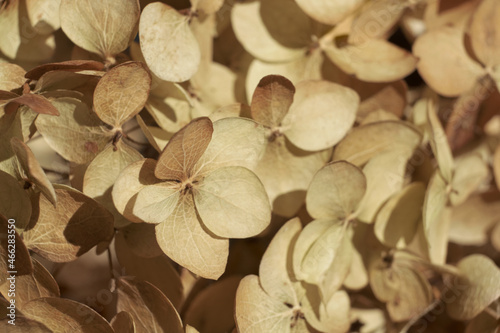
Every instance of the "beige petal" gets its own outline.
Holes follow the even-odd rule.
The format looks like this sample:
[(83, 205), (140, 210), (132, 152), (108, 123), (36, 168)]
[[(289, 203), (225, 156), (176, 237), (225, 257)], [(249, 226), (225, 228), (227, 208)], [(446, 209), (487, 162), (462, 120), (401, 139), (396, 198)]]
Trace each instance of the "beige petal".
[(407, 171), (407, 163), (409, 159), (413, 154), (413, 150), (403, 149), (398, 150), (388, 151), (371, 158), (363, 169), (366, 179), (367, 186), (365, 195), (359, 206), (356, 215), (359, 220), (367, 223), (371, 223), (375, 222), (375, 216), (384, 203), (393, 195), (402, 189)]
[[(238, 332), (247, 333), (276, 332), (281, 332), (285, 333), (292, 332), (302, 333), (307, 331), (292, 330), (290, 317), (293, 318), (294, 310), (281, 301), (273, 299), (264, 291), (259, 283), (259, 278), (254, 275), (249, 275), (241, 280), (236, 294), (235, 307), (235, 316)], [(302, 319), (297, 320), (302, 321)]]
[(324, 47), (324, 51), (331, 61), (344, 71), (345, 73), (355, 75), (359, 80), (370, 82), (389, 82), (401, 79), (413, 72), (417, 63), (417, 59), (409, 52), (393, 44), (381, 39), (370, 39), (360, 45), (352, 45), (348, 44), (339, 48), (334, 41)]
[(15, 64), (7, 63), (0, 63), (0, 90), (10, 91), (19, 88), (24, 84), (25, 80), (24, 76), (26, 72), (23, 68)]
[(99, 54), (104, 59), (114, 56), (123, 51), (127, 48), (130, 42), (135, 36), (137, 22), (139, 18), (140, 10), (139, 2), (136, 0), (124, 0), (118, 3), (110, 0), (100, 1), (92, 0), (75, 3), (70, 0), (61, 0), (60, 12), (62, 29), (69, 38), (78, 46), (88, 51)]
[(485, 1), (482, 1), (475, 11), (472, 16), (469, 30), (470, 40), (474, 53), (482, 64), (489, 68), (495, 67), (500, 64), (499, 59), (500, 55), (499, 51), (500, 47), (500, 30), (498, 26), (498, 22), (500, 19), (500, 7), (498, 2), (493, 0), (489, 0)]
[(290, 304), (297, 296), (291, 280), (292, 270), (289, 260), (292, 250), (293, 243), (299, 234), (302, 228), (299, 218), (295, 218), (285, 223), (279, 230), (273, 238), (265, 252), (261, 260), (259, 268), (260, 283), (264, 291), (275, 300)]
[[(25, 305), (31, 300), (43, 297), (59, 297), (59, 287), (56, 281), (43, 265), (34, 259), (31, 259), (33, 263), (33, 273), (23, 275), (16, 273), (15, 284), (16, 287), (13, 295), (12, 290), (11, 283), (5, 283), (0, 285), (0, 293), (8, 300), (14, 300), (17, 309), (22, 311)], [(10, 282), (13, 280), (7, 280)]]
[(473, 318), (482, 311), (500, 296), (500, 288), (498, 288), (498, 281), (500, 281), (500, 270), (491, 259), (481, 254), (473, 254), (464, 258), (458, 263), (457, 267), (461, 276), (453, 277), (451, 282), (448, 286), (448, 290), (452, 293), (451, 298), (448, 292), (448, 295), (451, 301), (447, 306), (447, 311), (450, 317), (460, 320), (468, 320)]
[(314, 177), (309, 187), (306, 198), (307, 209), (310, 215), (316, 219), (342, 220), (350, 218), (365, 194), (367, 184), (365, 176), (362, 171), (355, 166), (345, 161), (339, 161), (328, 165), (319, 170)]
[(175, 134), (170, 140), (160, 156), (155, 169), (155, 177), (162, 179), (185, 181), (196, 173), (197, 167), (195, 167), (197, 163), (205, 152), (212, 139), (213, 127), (212, 123), (209, 118), (204, 117), (195, 119)]
[(340, 0), (296, 0), (298, 5), (311, 17), (320, 22), (330, 25), (335, 25), (341, 21), (363, 4), (363, 0), (346, 1)]
[(493, 162), (493, 168), (495, 180), (496, 180), (497, 188), (500, 189), (500, 145), (498, 145), (494, 153)]
[(168, 81), (177, 82), (185, 81), (192, 77), (196, 72), (200, 63), (200, 49), (198, 43), (189, 27), (189, 17), (181, 14), (171, 7), (159, 2), (148, 4), (143, 10), (139, 25), (139, 35), (142, 52), (150, 70), (161, 79)]
[[(74, 72), (89, 71), (93, 70), (96, 71), (100, 71), (104, 70), (104, 65), (102, 62), (90, 60), (70, 60), (60, 62), (43, 64), (32, 69), (25, 73), (25, 77), (32, 80), (38, 80), (47, 73), (53, 71), (65, 71)], [(34, 3), (34, 0), (30, 1)]]
[(285, 77), (277, 75), (270, 75), (261, 79), (253, 94), (251, 105), (251, 113), (254, 120), (263, 125), (271, 128), (280, 126), (283, 119), (286, 115), (289, 109), (292, 104), (295, 92), (295, 88), (291, 82)]
[(271, 209), (268, 197), (263, 185), (253, 172), (243, 167), (224, 167), (211, 172), (198, 184), (194, 188), (194, 199), (197, 211), (206, 227), (217, 236), (225, 238), (246, 238), (254, 236), (263, 231), (269, 224), (271, 220)]
[(249, 66), (245, 82), (247, 99), (249, 104), (251, 102), (250, 98), (253, 94), (261, 79), (268, 75), (280, 75), (285, 77), (294, 84), (296, 84), (304, 80), (317, 80), (322, 79), (322, 67), (324, 60), (322, 52), (318, 49), (311, 52), (311, 53), (303, 57), (286, 62), (274, 63), (270, 63), (256, 59), (252, 60)]
[(29, 180), (35, 184), (40, 191), (45, 195), (47, 199), (55, 205), (56, 203), (56, 197), (54, 189), (50, 181), (40, 165), (36, 159), (35, 156), (29, 147), (21, 140), (15, 137), (11, 138), (11, 144), (12, 148), (15, 153), (22, 168), (25, 172)]
[(463, 41), (463, 31), (455, 27), (446, 26), (435, 30), (429, 31), (417, 38), (413, 46), (413, 52), (415, 56), (419, 58), (417, 68), (420, 74), (428, 85), (437, 92), (442, 95), (449, 97), (457, 96), (472, 88), (476, 80), (484, 74), (485, 70), (467, 54)]
[(145, 186), (139, 191), (135, 200), (132, 213), (140, 219), (148, 223), (158, 224), (166, 220), (172, 213), (175, 210), (181, 195), (179, 184), (174, 182), (161, 182), (159, 183)]
[(161, 181), (154, 176), (154, 169), (156, 165), (156, 161), (151, 159), (144, 159), (130, 164), (124, 169), (120, 173), (113, 186), (111, 193), (114, 205), (118, 212), (124, 216), (129, 220), (133, 222), (142, 222), (139, 218), (133, 214), (133, 208), (137, 198), (137, 195), (145, 186), (154, 184)]
[(15, 218), (15, 226), (19, 231), (24, 229), (29, 224), (31, 213), (31, 203), (28, 195), (19, 184), (18, 180), (9, 174), (1, 170), (0, 171), (0, 182), (2, 185), (0, 188), (0, 214), (7, 218)]
[[(499, 206), (500, 196), (496, 193), (485, 193), (480, 195), (473, 195), (464, 202), (452, 208), (451, 219), (451, 225), (449, 231), (449, 240), (460, 245), (471, 246), (480, 246), (484, 245), (488, 242), (490, 230), (494, 227), (496, 223), (500, 221), (500, 204)], [(495, 233), (491, 232), (492, 236)]]
[(489, 183), (490, 179), (490, 172), (486, 163), (478, 154), (467, 154), (457, 158), (455, 172), (451, 184), (452, 189), (449, 196), (450, 202), (453, 205), (458, 205), (462, 203), (473, 193), (479, 190), (480, 186), (483, 184)]
[(10, 143), (11, 138), (16, 137), (24, 141), (28, 140), (29, 132), (29, 128), (34, 120), (36, 114), (30, 111), (25, 107), (21, 107), (17, 112), (10, 114), (6, 114), (0, 117), (0, 170), (10, 174), (12, 176), (17, 178), (19, 174), (15, 154)]
[(99, 314), (96, 311), (85, 305), (72, 300), (62, 298), (50, 297), (44, 297), (29, 301), (23, 310), (23, 314), (29, 319), (42, 323), (53, 332), (66, 332), (70, 327), (72, 332), (79, 333), (92, 332), (113, 333), (113, 330), (109, 323)]
[(355, 91), (337, 84), (326, 81), (305, 81), (297, 84), (294, 99), (289, 111), (283, 120), (282, 130), (289, 140), (298, 147), (305, 150), (312, 151), (326, 149), (338, 143), (347, 133), (354, 123), (359, 103), (359, 97)]
[(198, 10), (208, 15), (216, 13), (223, 5), (224, 4), (224, 0), (191, 0), (192, 7), (191, 8), (192, 11), (196, 11)]
[(451, 182), (454, 170), (454, 162), (452, 153), (445, 133), (438, 117), (435, 103), (437, 103), (430, 98), (427, 103), (427, 121), (429, 133), (429, 139), (433, 152), (436, 157), (441, 174), (447, 183)]
[(110, 323), (112, 327), (115, 332), (132, 333), (136, 333), (136, 328), (135, 323), (133, 318), (129, 313), (125, 311), (121, 311), (114, 316)]
[[(312, 22), (308, 16), (304, 14), (293, 0), (282, 0), (266, 1), (258, 0), (260, 1), (241, 3), (235, 3), (232, 9), (231, 18), (232, 26), (236, 36), (245, 49), (255, 57), (266, 62), (284, 62), (302, 57), (306, 53), (306, 48), (311, 41), (312, 29)], [(289, 22), (294, 22), (293, 26)]]
[(333, 156), (333, 161), (345, 160), (357, 166), (361, 166), (367, 162), (372, 157), (385, 151), (403, 149), (414, 150), (420, 143), (422, 136), (419, 131), (408, 123), (397, 121), (384, 121), (370, 124), (354, 128), (336, 147)]
[(118, 212), (113, 203), (112, 192), (113, 186), (119, 175), (127, 166), (135, 162), (142, 160), (142, 155), (133, 148), (121, 140), (115, 145), (110, 144), (93, 159), (86, 169), (83, 181), (83, 193), (94, 199), (105, 207), (113, 214), (116, 227), (121, 227), (131, 222), (127, 220)]
[(448, 201), (447, 185), (443, 177), (437, 169), (430, 180), (425, 197), (423, 209), (423, 225), (428, 247), (429, 255), (432, 263), (441, 264), (445, 263), (448, 241), (448, 232), (451, 220), (450, 217), (450, 211), (447, 207)]
[(110, 125), (116, 128), (120, 127), (128, 120), (135, 116), (144, 106), (148, 98), (151, 84), (151, 77), (145, 65), (139, 62), (126, 62), (113, 68), (103, 76), (97, 85), (94, 94), (94, 110), (101, 120)]
[(185, 267), (195, 274), (208, 279), (218, 279), (225, 269), (228, 255), (229, 245), (228, 240), (212, 236), (205, 228), (196, 213), (194, 202), (191, 195), (188, 194), (181, 197), (177, 205), (174, 210), (163, 223), (156, 225), (156, 235), (158, 243), (166, 255), (179, 264)]
[(39, 115), (35, 123), (37, 128), (52, 148), (66, 159), (79, 164), (83, 164), (88, 162), (96, 156), (98, 151), (102, 150), (107, 143), (111, 140), (110, 133), (107, 132), (99, 118), (89, 110), (86, 104), (74, 98), (65, 97), (53, 100), (52, 103), (61, 114), (57, 117), (46, 115)]
[(381, 208), (376, 217), (374, 228), (375, 236), (385, 245), (391, 247), (405, 247), (410, 244), (417, 231), (418, 224), (421, 219), (425, 193), (425, 185), (419, 182), (414, 182), (405, 187), (399, 192), (389, 199), (387, 203)]
[(162, 332), (183, 333), (182, 321), (179, 315), (170, 301), (160, 290), (148, 282), (133, 278), (124, 277), (117, 280), (117, 312), (126, 311), (133, 319), (137, 333), (156, 332)]
[(32, 197), (33, 214), (28, 228), (23, 234), (24, 240), (28, 248), (36, 252), (45, 258), (55, 262), (66, 262), (74, 260), (102, 241), (109, 241), (114, 233), (112, 215), (102, 206), (95, 201), (76, 190), (59, 184), (55, 189), (58, 204), (56, 209), (44, 196), (39, 194)]
[(255, 173), (263, 183), (273, 207), (273, 212), (281, 216), (290, 217), (294, 216), (303, 204), (306, 196), (306, 191), (316, 172), (327, 163), (331, 155), (331, 149), (318, 152), (305, 152), (292, 145), (284, 136), (280, 136), (268, 143), (264, 155), (255, 168)]
[(225, 118), (217, 121), (213, 124), (213, 132), (212, 139), (205, 152), (194, 168), (198, 174), (207, 174), (211, 171), (226, 166), (242, 166), (247, 168), (253, 170), (264, 153), (266, 145), (266, 131), (264, 127), (249, 119), (241, 118)]

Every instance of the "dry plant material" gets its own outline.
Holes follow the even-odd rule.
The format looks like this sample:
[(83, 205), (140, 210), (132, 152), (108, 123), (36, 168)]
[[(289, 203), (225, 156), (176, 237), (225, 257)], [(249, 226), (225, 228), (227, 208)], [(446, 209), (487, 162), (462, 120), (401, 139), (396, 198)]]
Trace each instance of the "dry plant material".
[(492, 333), (499, 330), (500, 286), (500, 117), (499, 111), (500, 53), (500, 3), (496, 0), (250, 0), (234, 1), (212, 0), (77, 0), (0, 0), (0, 301), (0, 332), (165, 333), (275, 332), (326, 333), (439, 332)]

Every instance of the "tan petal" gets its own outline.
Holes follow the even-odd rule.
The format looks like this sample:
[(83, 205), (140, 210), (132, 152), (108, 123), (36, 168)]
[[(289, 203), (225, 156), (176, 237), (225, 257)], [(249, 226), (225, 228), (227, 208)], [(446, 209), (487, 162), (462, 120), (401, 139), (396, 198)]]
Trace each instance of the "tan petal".
[(200, 49), (198, 43), (189, 27), (189, 18), (179, 13), (174, 8), (159, 2), (148, 4), (142, 11), (139, 27), (139, 34), (142, 52), (147, 63), (151, 71), (160, 78), (167, 81), (178, 82), (185, 81), (192, 77), (197, 70), (200, 63)]
[(75, 333), (83, 333), (91, 331), (96, 331), (104, 333), (113, 333), (113, 330), (109, 323), (99, 314), (89, 307), (81, 303), (68, 299), (52, 297), (44, 297), (33, 300), (26, 304), (23, 313), (28, 319), (34, 320), (44, 324), (53, 332), (63, 332), (71, 327), (71, 331)]
[(418, 130), (407, 123), (399, 121), (384, 121), (370, 124), (354, 128), (335, 148), (333, 159), (334, 161), (345, 160), (357, 166), (361, 166), (374, 156), (385, 151), (403, 149), (414, 150), (420, 143), (422, 136)]
[(101, 71), (104, 69), (104, 65), (102, 62), (90, 60), (71, 60), (67, 61), (53, 63), (43, 64), (32, 69), (25, 73), (25, 77), (32, 80), (38, 80), (45, 74), (51, 71), (67, 71), (74, 72), (94, 70), (97, 71)]
[(334, 25), (341, 21), (356, 9), (360, 7), (363, 2), (362, 0), (356, 0), (347, 2), (340, 0), (297, 0), (297, 4), (310, 16), (316, 20), (325, 24)]
[(306, 198), (307, 209), (310, 215), (316, 219), (341, 220), (349, 218), (361, 201), (365, 194), (367, 183), (366, 177), (360, 169), (350, 163), (343, 161), (339, 161), (328, 165), (319, 170), (314, 177), (309, 187)]
[(246, 238), (254, 236), (263, 231), (269, 224), (271, 220), (271, 209), (268, 197), (263, 185), (253, 172), (243, 167), (223, 167), (209, 173), (199, 184), (194, 187), (194, 199), (197, 211), (206, 227), (217, 236), (225, 238)]
[(50, 181), (40, 165), (36, 159), (35, 156), (31, 150), (24, 142), (14, 136), (11, 140), (11, 145), (19, 161), (29, 180), (33, 182), (41, 191), (45, 195), (47, 199), (55, 205), (56, 203), (56, 197), (54, 189)]
[(151, 84), (151, 77), (145, 65), (139, 62), (127, 62), (114, 67), (102, 77), (96, 87), (94, 94), (94, 110), (101, 120), (110, 125), (116, 128), (120, 127), (128, 120), (135, 116), (144, 106), (148, 98)]
[(0, 214), (8, 218), (15, 218), (15, 226), (18, 230), (22, 230), (29, 224), (31, 213), (31, 203), (28, 195), (19, 184), (18, 180), (9, 174), (1, 170), (0, 171), (0, 182), (2, 185), (0, 188)]
[[(299, 58), (305, 54), (306, 48), (311, 41), (312, 27), (312, 22), (308, 16), (304, 14), (294, 1), (290, 0), (285, 0), (265, 1), (259, 0), (259, 1), (244, 3), (236, 3), (232, 9), (231, 18), (232, 26), (238, 39), (247, 51), (257, 58), (264, 61), (271, 62), (281, 62), (288, 61)], [(293, 25), (288, 24), (292, 21)]]
[(499, 58), (500, 56), (500, 30), (497, 23), (500, 19), (500, 7), (498, 2), (493, 0), (489, 0), (485, 1), (482, 1), (473, 14), (471, 20), (469, 32), (471, 43), (474, 53), (482, 64), (484, 64), (488, 69), (494, 67), (500, 64)]
[(132, 333), (136, 333), (136, 328), (133, 317), (127, 312), (125, 311), (121, 311), (114, 316), (110, 323), (112, 327), (115, 332)]
[(180, 188), (175, 182), (160, 182), (160, 183), (144, 186), (138, 193), (135, 200), (133, 208), (133, 214), (143, 221), (156, 224), (163, 222), (169, 217), (176, 208), (181, 197)]
[(449, 196), (451, 205), (458, 205), (462, 203), (473, 193), (479, 190), (480, 186), (483, 184), (489, 183), (490, 179), (490, 172), (486, 163), (478, 154), (467, 154), (457, 158), (455, 172), (451, 184), (452, 189)]
[(494, 174), (497, 186), (497, 188), (499, 188), (500, 190), (500, 145), (498, 145), (494, 153), (494, 157), (493, 166)]
[(295, 88), (291, 82), (285, 77), (277, 75), (270, 75), (261, 79), (253, 95), (251, 105), (251, 110), (252, 118), (261, 124), (272, 128), (275, 127), (280, 126), (282, 121), (292, 104), (295, 92)]
[(99, 118), (89, 110), (86, 104), (74, 98), (65, 97), (53, 100), (52, 103), (60, 113), (58, 117), (47, 115), (38, 115), (36, 122), (36, 126), (47, 142), (52, 148), (66, 159), (79, 164), (83, 164), (88, 162), (93, 159), (96, 155), (111, 139)]
[(191, 195), (188, 194), (181, 197), (175, 209), (164, 222), (156, 225), (156, 235), (158, 243), (166, 255), (179, 264), (185, 267), (195, 274), (208, 279), (218, 279), (225, 269), (228, 255), (229, 245), (228, 240), (212, 236), (205, 228), (196, 213), (194, 202)]
[(0, 63), (0, 90), (10, 91), (19, 88), (24, 84), (25, 80), (24, 76), (26, 72), (23, 68), (15, 64), (7, 63)]
[(359, 96), (351, 89), (337, 84), (326, 81), (304, 81), (296, 85), (296, 93), (292, 104), (289, 111), (283, 120), (282, 128), (284, 133), (291, 142), (298, 147), (305, 150), (312, 151), (326, 149), (338, 143), (347, 133), (354, 123), (359, 103)]
[(193, 175), (196, 164), (203, 154), (204, 154), (212, 139), (213, 127), (212, 123), (208, 118), (204, 117), (202, 118), (197, 118), (177, 132), (170, 140), (160, 156), (155, 169), (155, 176), (161, 179), (165, 179), (183, 181), (187, 179)]
[(346, 45), (339, 48), (334, 41), (323, 49), (332, 62), (342, 69), (345, 73), (354, 75), (359, 79), (363, 81), (374, 82), (386, 82), (395, 81), (403, 78), (413, 72), (417, 63), (417, 59), (409, 52), (393, 44), (381, 39), (370, 39), (360, 45)]
[(498, 282), (500, 279), (500, 270), (491, 259), (481, 254), (474, 254), (464, 258), (458, 263), (457, 267), (461, 276), (453, 277), (451, 282), (448, 286), (449, 291), (455, 296), (447, 306), (447, 311), (450, 316), (458, 320), (468, 320), (473, 318), (482, 311), (500, 296), (500, 288), (498, 288)]
[(224, 0), (191, 0), (192, 8), (190, 9), (194, 11), (199, 10), (208, 15), (216, 13), (223, 5), (224, 4)]
[(418, 71), (428, 85), (437, 92), (442, 95), (449, 97), (457, 96), (472, 88), (476, 80), (485, 73), (484, 69), (468, 55), (463, 42), (463, 31), (455, 27), (446, 26), (432, 31), (429, 31), (419, 37), (415, 42), (413, 46), (413, 52), (419, 59), (417, 66)]
[(83, 193), (94, 199), (105, 207), (113, 214), (116, 227), (121, 227), (130, 223), (118, 212), (113, 203), (112, 194), (112, 188), (120, 173), (129, 165), (142, 159), (142, 155), (123, 141), (119, 141), (115, 146), (110, 144), (93, 159), (86, 169), (83, 181)]
[(182, 322), (179, 315), (170, 301), (161, 291), (147, 281), (131, 278), (121, 278), (117, 280), (117, 311), (125, 311), (130, 314), (132, 318), (138, 333), (145, 332), (164, 332), (183, 333)]
[(104, 1), (97, 1), (93, 0), (74, 3), (70, 0), (62, 0), (60, 8), (61, 24), (62, 29), (69, 38), (78, 46), (88, 51), (99, 54), (103, 58), (113, 57), (127, 48), (130, 42), (135, 36), (137, 22), (139, 18), (140, 10), (139, 4), (137, 0), (124, 0), (119, 3), (108, 0)]

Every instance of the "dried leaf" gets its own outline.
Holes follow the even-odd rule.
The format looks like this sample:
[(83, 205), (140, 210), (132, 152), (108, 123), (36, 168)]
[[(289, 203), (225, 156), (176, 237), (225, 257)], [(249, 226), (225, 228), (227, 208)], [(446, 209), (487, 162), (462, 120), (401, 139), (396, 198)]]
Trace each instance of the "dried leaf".
[(456, 27), (450, 26), (446, 26), (425, 33), (416, 40), (413, 46), (413, 52), (415, 56), (419, 58), (417, 68), (420, 74), (428, 85), (434, 90), (440, 94), (447, 97), (452, 97), (457, 96), (471, 89), (477, 79), (485, 74), (484, 69), (468, 55), (463, 42), (463, 31)]
[(53, 262), (66, 262), (74, 260), (102, 241), (110, 240), (114, 233), (112, 215), (102, 206), (95, 201), (76, 190), (59, 184), (55, 189), (58, 204), (56, 208), (44, 197), (39, 194), (31, 197), (33, 210), (30, 223), (22, 235), (27, 247)]
[(54, 333), (63, 333), (68, 332), (68, 328), (72, 332), (79, 333), (94, 332), (113, 333), (113, 330), (109, 323), (99, 314), (89, 307), (81, 303), (67, 299), (51, 297), (43, 297), (31, 301), (27, 303), (23, 310), (23, 314), (29, 319), (42, 323)]
[(280, 126), (283, 119), (286, 115), (289, 109), (292, 104), (295, 92), (295, 88), (291, 82), (284, 77), (276, 75), (270, 75), (261, 79), (253, 95), (251, 105), (251, 114), (253, 119), (263, 125), (272, 128)]
[(190, 195), (183, 195), (174, 210), (165, 221), (156, 226), (156, 233), (158, 243), (164, 252), (168, 256), (173, 260), (196, 274), (208, 279), (218, 279), (225, 269), (227, 260), (229, 243), (227, 239), (221, 239), (208, 233), (196, 213), (193, 200)]
[(450, 316), (458, 320), (468, 320), (473, 318), (484, 310), (488, 306), (500, 296), (500, 288), (498, 288), (498, 281), (500, 281), (500, 270), (490, 258), (480, 254), (473, 254), (462, 259), (457, 265), (460, 275), (453, 278), (452, 284), (449, 289), (457, 296), (447, 304), (447, 311)]
[(90, 111), (84, 103), (76, 99), (67, 97), (53, 99), (52, 103), (59, 112), (60, 116), (56, 117), (42, 114), (38, 116), (35, 123), (38, 130), (44, 137), (49, 145), (58, 153), (68, 160), (79, 164), (83, 164), (88, 162), (96, 156), (98, 151), (102, 150), (111, 139), (110, 135), (107, 131), (98, 117)]
[(212, 123), (209, 118), (203, 117), (194, 120), (179, 131), (172, 137), (163, 151), (158, 160), (155, 170), (155, 176), (160, 179), (184, 181), (191, 177), (196, 169), (195, 166), (207, 149), (212, 138), (212, 134), (214, 130)]
[(361, 170), (355, 166), (345, 161), (340, 161), (329, 164), (318, 171), (311, 182), (306, 197), (307, 210), (312, 217), (316, 219), (342, 220), (349, 219), (356, 209), (365, 194), (367, 184), (365, 176)]
[(28, 93), (12, 99), (6, 104), (5, 109), (5, 113), (10, 113), (16, 111), (20, 105), (26, 105), (32, 110), (37, 113), (50, 115), (57, 116), (59, 115), (57, 108), (51, 104), (49, 100), (43, 96), (30, 93)]
[(97, 85), (94, 94), (94, 110), (101, 120), (110, 125), (116, 128), (120, 127), (128, 120), (134, 117), (144, 106), (148, 98), (151, 82), (151, 77), (145, 65), (139, 62), (126, 62), (113, 68), (103, 76)]
[(310, 151), (315, 151), (328, 148), (338, 143), (347, 133), (354, 123), (359, 102), (359, 97), (355, 91), (337, 84), (326, 81), (305, 81), (297, 84), (294, 99), (289, 111), (283, 120), (283, 127), (282, 131), (293, 144), (302, 149)]
[(347, 2), (340, 0), (328, 1), (330, 0), (297, 0), (297, 3), (303, 11), (316, 20), (325, 24), (331, 25), (335, 25), (340, 22), (363, 4), (363, 0), (356, 0)]
[(128, 46), (131, 40), (135, 37), (136, 27), (140, 12), (139, 2), (136, 0), (124, 0), (119, 2), (109, 1), (94, 1), (94, 0), (75, 3), (70, 0), (61, 0), (60, 12), (61, 22), (61, 27), (64, 32), (75, 44), (84, 49), (93, 53), (97, 53), (104, 59), (110, 58), (125, 50)]
[(385, 151), (394, 150), (414, 150), (420, 143), (422, 137), (419, 131), (407, 123), (399, 121), (384, 121), (370, 124), (354, 128), (335, 148), (333, 159), (334, 161), (345, 160), (359, 167), (366, 163), (369, 159)]
[(139, 35), (142, 52), (150, 70), (162, 80), (177, 82), (185, 81), (192, 77), (196, 72), (200, 63), (201, 58), (199, 45), (197, 41), (189, 27), (189, 17), (179, 14), (174, 8), (159, 2), (149, 4), (143, 9), (139, 25)]
[(142, 159), (142, 155), (134, 149), (121, 140), (115, 145), (110, 144), (101, 151), (92, 161), (86, 169), (83, 181), (83, 193), (92, 198), (101, 204), (113, 214), (114, 218), (114, 223), (116, 227), (121, 227), (129, 223), (117, 210), (113, 204), (112, 195), (112, 188), (120, 173), (129, 165)]
[(52, 204), (56, 205), (56, 196), (55, 191), (50, 181), (35, 157), (35, 156), (29, 147), (21, 140), (18, 138), (14, 137), (10, 140), (13, 151), (14, 151), (21, 166), (31, 182), (36, 185), (45, 196)]
[(117, 311), (125, 311), (129, 313), (134, 320), (137, 333), (158, 332), (164, 332), (183, 333), (182, 322), (179, 315), (170, 301), (155, 287), (148, 282), (138, 280), (131, 278), (120, 278), (117, 282), (117, 290), (118, 294)]
[(246, 238), (254, 236), (261, 232), (269, 225), (271, 218), (271, 207), (263, 185), (254, 173), (244, 167), (223, 167), (209, 173), (194, 191), (194, 199), (197, 211), (206, 227), (217, 236), (225, 238)]

